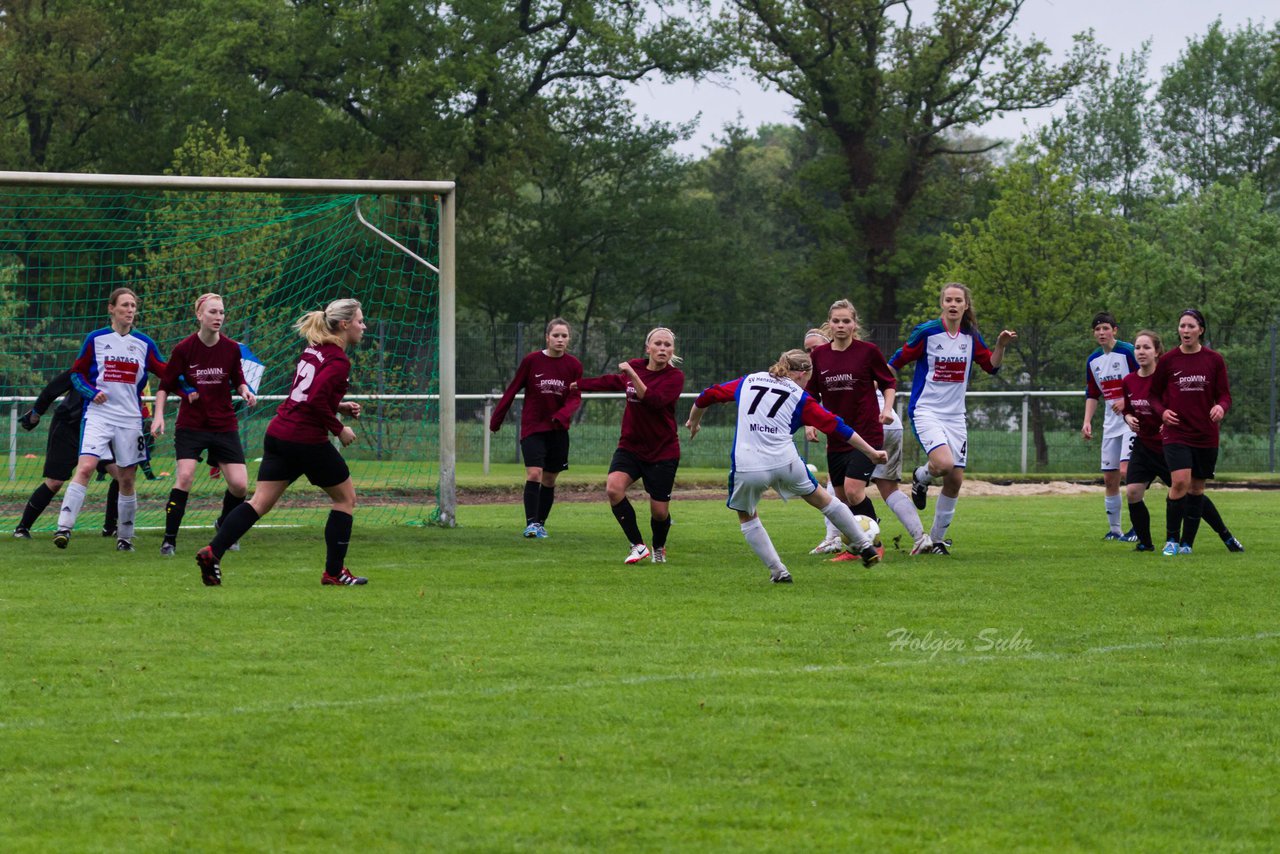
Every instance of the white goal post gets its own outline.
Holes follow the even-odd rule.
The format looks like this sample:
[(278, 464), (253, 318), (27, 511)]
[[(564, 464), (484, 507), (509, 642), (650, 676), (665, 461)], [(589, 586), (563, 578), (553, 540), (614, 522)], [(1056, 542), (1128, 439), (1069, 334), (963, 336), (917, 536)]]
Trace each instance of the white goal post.
[[(59, 173), (0, 171), (0, 186), (37, 188), (196, 191), (235, 193), (432, 195), (440, 199), (439, 222), (438, 314), (439, 332), (439, 493), (437, 497), (440, 524), (450, 528), (456, 524), (456, 213), (456, 184), (451, 181), (426, 181), (264, 178)], [(366, 226), (418, 263), (425, 261), (366, 222), (357, 209), (356, 214)]]

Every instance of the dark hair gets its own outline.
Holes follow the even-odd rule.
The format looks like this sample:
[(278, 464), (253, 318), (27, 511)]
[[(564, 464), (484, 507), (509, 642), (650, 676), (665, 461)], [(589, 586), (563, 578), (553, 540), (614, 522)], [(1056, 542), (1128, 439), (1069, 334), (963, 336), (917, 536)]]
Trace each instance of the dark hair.
[(1188, 308), (1180, 313), (1179, 320), (1184, 316), (1190, 316), (1197, 321), (1198, 325), (1201, 327), (1200, 340), (1202, 343), (1207, 333), (1207, 323), (1203, 315), (1199, 310), (1192, 308)]
[(550, 335), (552, 329), (558, 326), (563, 326), (571, 332), (571, 327), (567, 320), (558, 316), (553, 318), (546, 324), (545, 335)]
[(1105, 323), (1118, 328), (1118, 324), (1114, 315), (1109, 312), (1104, 311), (1098, 313), (1094, 316), (1091, 324), (1091, 328), (1095, 328), (1099, 325)]

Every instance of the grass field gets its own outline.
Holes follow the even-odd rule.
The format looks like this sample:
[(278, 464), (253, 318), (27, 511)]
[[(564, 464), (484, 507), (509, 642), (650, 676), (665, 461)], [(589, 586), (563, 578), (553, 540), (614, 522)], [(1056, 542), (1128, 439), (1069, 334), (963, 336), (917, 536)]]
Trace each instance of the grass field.
[(4, 851), (619, 850), (1276, 850), (1280, 809), (1280, 623), (1275, 604), (1273, 494), (1221, 491), (1214, 498), (1249, 551), (1231, 556), (1206, 529), (1192, 557), (1163, 558), (1100, 542), (1101, 498), (962, 497), (952, 557), (911, 558), (892, 550), (880, 568), (825, 563), (804, 553), (821, 535), (820, 515), (799, 503), (767, 502), (761, 513), (797, 583), (773, 587), (720, 501), (675, 501), (669, 565), (622, 566), (626, 546), (602, 503), (558, 504), (545, 542), (520, 539), (520, 509), (511, 505), (463, 506), (458, 530), (357, 526), (348, 563), (372, 580), (367, 588), (321, 588), (319, 530), (261, 529), (224, 560), (224, 587), (205, 589), (189, 556), (205, 536), (185, 531), (180, 560), (159, 559), (157, 535), (142, 536), (137, 554), (116, 554), (102, 538), (82, 534), (62, 553), (47, 539), (0, 542), (0, 845)]

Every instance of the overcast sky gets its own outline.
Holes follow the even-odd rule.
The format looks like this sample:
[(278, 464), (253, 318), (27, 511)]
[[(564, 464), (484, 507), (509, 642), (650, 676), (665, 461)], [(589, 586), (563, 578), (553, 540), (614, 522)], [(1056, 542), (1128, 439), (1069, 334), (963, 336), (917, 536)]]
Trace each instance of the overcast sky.
[[(1278, 0), (1091, 0), (1027, 0), (1014, 28), (1022, 39), (1035, 36), (1045, 41), (1060, 60), (1070, 48), (1072, 34), (1092, 28), (1099, 43), (1109, 51), (1108, 56), (1113, 65), (1119, 57), (1138, 48), (1144, 40), (1151, 40), (1149, 75), (1158, 80), (1161, 68), (1175, 62), (1189, 38), (1202, 35), (1217, 17), (1229, 31), (1249, 21), (1273, 25), (1280, 13)], [(776, 91), (765, 90), (744, 74), (717, 84), (680, 84), (640, 83), (631, 92), (638, 114), (669, 123), (687, 121), (702, 113), (698, 131), (692, 139), (676, 147), (680, 153), (700, 157), (726, 124), (734, 122), (739, 114), (748, 129), (767, 123), (791, 122), (792, 100)], [(1038, 126), (1052, 114), (1043, 110), (1007, 116), (988, 124), (984, 130), (988, 135), (1017, 138), (1029, 127)]]

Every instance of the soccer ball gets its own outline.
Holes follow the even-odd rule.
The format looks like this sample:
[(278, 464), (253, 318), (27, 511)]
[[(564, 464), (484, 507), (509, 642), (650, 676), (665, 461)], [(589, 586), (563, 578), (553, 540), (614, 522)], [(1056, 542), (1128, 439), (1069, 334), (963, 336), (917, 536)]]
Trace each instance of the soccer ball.
[[(882, 549), (882, 545), (880, 537), (880, 529), (878, 523), (873, 519), (869, 517), (855, 514), (854, 518), (863, 531), (869, 534), (873, 544), (878, 550)], [(841, 537), (843, 543), (847, 546), (857, 545), (851, 543), (848, 537), (842, 534)]]

